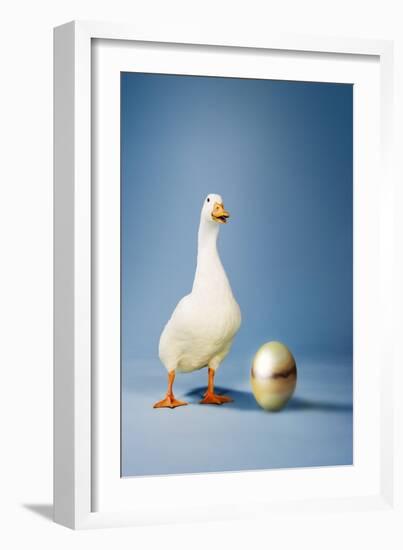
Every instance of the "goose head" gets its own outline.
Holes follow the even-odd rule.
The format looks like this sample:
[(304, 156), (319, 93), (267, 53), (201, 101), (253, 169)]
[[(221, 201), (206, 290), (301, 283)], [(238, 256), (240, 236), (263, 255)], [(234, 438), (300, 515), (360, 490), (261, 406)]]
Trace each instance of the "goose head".
[(219, 194), (210, 194), (205, 198), (202, 210), (201, 217), (203, 221), (214, 224), (226, 224), (230, 214), (225, 210), (222, 198)]

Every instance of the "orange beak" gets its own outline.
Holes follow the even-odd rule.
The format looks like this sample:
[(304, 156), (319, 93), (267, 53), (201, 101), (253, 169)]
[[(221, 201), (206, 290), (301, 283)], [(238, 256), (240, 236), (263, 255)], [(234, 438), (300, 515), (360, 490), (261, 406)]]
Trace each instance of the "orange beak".
[(224, 204), (223, 203), (219, 203), (215, 202), (212, 214), (212, 219), (217, 222), (225, 224), (230, 215), (229, 214), (224, 208)]

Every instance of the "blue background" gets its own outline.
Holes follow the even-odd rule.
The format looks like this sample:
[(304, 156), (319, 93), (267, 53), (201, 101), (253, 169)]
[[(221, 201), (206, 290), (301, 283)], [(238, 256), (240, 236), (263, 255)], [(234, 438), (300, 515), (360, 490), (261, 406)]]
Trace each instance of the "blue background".
[[(352, 161), (352, 85), (122, 73), (121, 87), (122, 265), (122, 475), (136, 475), (299, 466), (349, 464), (352, 460)], [(217, 381), (236, 398), (234, 404), (218, 407), (193, 405), (172, 411), (151, 409), (152, 403), (164, 396), (167, 372), (158, 359), (158, 340), (163, 327), (180, 298), (191, 290), (196, 262), (197, 231), (203, 199), (209, 193), (220, 193), (231, 216), (229, 224), (220, 230), (220, 254), (242, 312), (243, 322), (230, 354), (218, 372)], [(261, 344), (272, 339), (285, 342), (297, 358), (299, 380), (295, 397), (284, 411), (275, 415), (260, 411), (251, 394), (248, 380), (251, 358)], [(177, 397), (197, 402), (208, 374), (204, 371), (178, 376), (175, 385)], [(183, 436), (190, 438), (191, 457), (183, 446)], [(251, 419), (260, 439), (250, 435)]]

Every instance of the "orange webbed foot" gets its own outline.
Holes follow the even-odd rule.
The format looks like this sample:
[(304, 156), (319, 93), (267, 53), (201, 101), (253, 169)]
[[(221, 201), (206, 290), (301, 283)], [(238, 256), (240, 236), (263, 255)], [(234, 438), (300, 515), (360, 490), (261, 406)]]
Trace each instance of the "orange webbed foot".
[(233, 402), (233, 398), (225, 396), (216, 394), (214, 393), (206, 392), (203, 398), (200, 402), (200, 404), (210, 404), (221, 405), (225, 403)]
[(168, 394), (163, 400), (156, 402), (153, 406), (153, 408), (170, 408), (172, 409), (181, 406), (188, 405), (188, 403), (184, 401), (177, 400), (174, 396), (169, 396)]

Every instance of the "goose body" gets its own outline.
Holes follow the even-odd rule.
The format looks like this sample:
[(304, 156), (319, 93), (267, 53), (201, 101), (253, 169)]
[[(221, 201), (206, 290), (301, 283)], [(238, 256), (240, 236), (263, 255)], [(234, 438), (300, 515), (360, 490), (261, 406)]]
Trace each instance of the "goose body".
[(161, 335), (159, 347), (159, 356), (168, 371), (175, 369), (179, 372), (190, 372), (222, 361), (229, 351), (235, 335), (239, 328), (241, 319), (239, 307), (232, 294), (230, 287), (228, 285), (220, 289), (194, 289), (179, 302)]
[(176, 372), (191, 372), (205, 367), (209, 367), (209, 376), (214, 377), (215, 372), (230, 350), (234, 338), (241, 324), (241, 316), (240, 309), (233, 295), (230, 284), (217, 250), (217, 242), (220, 225), (225, 224), (229, 215), (224, 209), (221, 196), (210, 193), (205, 200), (202, 208), (198, 236), (197, 266), (191, 293), (180, 300), (163, 330), (159, 344), (159, 356), (172, 379)]

